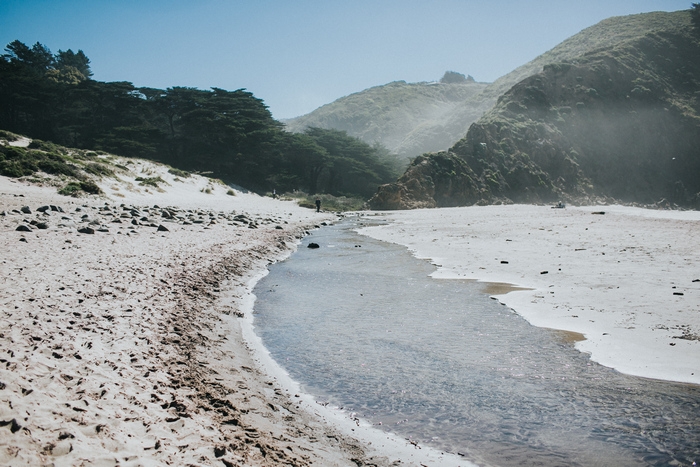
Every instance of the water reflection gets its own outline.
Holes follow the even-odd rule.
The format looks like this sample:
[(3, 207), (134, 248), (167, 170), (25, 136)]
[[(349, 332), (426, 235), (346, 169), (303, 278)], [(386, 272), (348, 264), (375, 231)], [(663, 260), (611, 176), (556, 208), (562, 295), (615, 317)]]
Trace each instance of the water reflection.
[(591, 362), (570, 344), (577, 336), (535, 327), (482, 292), (482, 284), (459, 280), (437, 280), (427, 277), (435, 268), (411, 256), (404, 248), (357, 235), (349, 222), (316, 232), (310, 240), (322, 246), (310, 251), (303, 245), (288, 261), (272, 266), (270, 274), (256, 286), (256, 329), (275, 359), (309, 392), (391, 431), (449, 452), (460, 452), (477, 463), (499, 465), (689, 465), (700, 458), (700, 387), (628, 377)]

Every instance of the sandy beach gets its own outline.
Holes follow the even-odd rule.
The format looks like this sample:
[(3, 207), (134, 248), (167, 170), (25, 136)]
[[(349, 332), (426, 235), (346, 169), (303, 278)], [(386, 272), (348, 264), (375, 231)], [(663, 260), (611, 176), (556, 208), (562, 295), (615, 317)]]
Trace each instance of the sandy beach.
[[(55, 187), (40, 187), (0, 176), (0, 240), (4, 252), (0, 269), (0, 465), (112, 466), (209, 465), (239, 466), (293, 465), (297, 466), (416, 465), (431, 461), (444, 464), (442, 455), (357, 424), (344, 415), (319, 406), (311, 397), (293, 392), (296, 388), (270, 360), (252, 331), (252, 286), (266, 271), (266, 266), (288, 256), (306, 233), (337, 216), (301, 208), (291, 201), (281, 201), (236, 191), (204, 177), (176, 178), (162, 166), (136, 160), (131, 171), (99, 183), (106, 195), (76, 198), (57, 195)], [(137, 175), (160, 176), (166, 182), (157, 188), (138, 185)]]
[[(407, 246), (417, 257), (429, 260), (438, 267), (433, 277), (444, 279), (456, 278), (483, 281), (485, 290), (534, 325), (566, 331), (579, 350), (590, 354), (592, 360), (627, 374), (657, 379), (700, 384), (700, 274), (699, 263), (700, 239), (696, 234), (700, 225), (700, 211), (661, 211), (619, 206), (572, 207), (553, 209), (549, 206), (511, 205), (388, 212), (379, 214), (391, 220), (391, 225), (361, 229), (361, 234)], [(508, 284), (529, 290), (512, 291)]]
[[(204, 177), (177, 178), (160, 165), (135, 160), (129, 172), (100, 182), (105, 195), (79, 198), (59, 196), (54, 187), (40, 187), (0, 176), (0, 241), (3, 247), (0, 303), (0, 465), (112, 466), (169, 465), (312, 465), (335, 466), (376, 465), (470, 465), (458, 457), (446, 455), (377, 430), (332, 407), (324, 407), (302, 392), (271, 359), (254, 332), (252, 287), (272, 263), (288, 257), (307, 233), (337, 216), (302, 208), (290, 201), (274, 200), (236, 191)], [(700, 380), (700, 283), (696, 281), (699, 240), (692, 234), (700, 221), (700, 213), (655, 211), (618, 207), (552, 209), (540, 206), (494, 206), (362, 214), (391, 218), (391, 225), (363, 229), (361, 233), (406, 246), (438, 267), (434, 276), (513, 284), (528, 290), (505, 293), (513, 287), (485, 284), (486, 291), (536, 325), (570, 331), (578, 348), (600, 363), (630, 374), (699, 384)], [(165, 183), (159, 188), (139, 186), (137, 175), (161, 176)]]

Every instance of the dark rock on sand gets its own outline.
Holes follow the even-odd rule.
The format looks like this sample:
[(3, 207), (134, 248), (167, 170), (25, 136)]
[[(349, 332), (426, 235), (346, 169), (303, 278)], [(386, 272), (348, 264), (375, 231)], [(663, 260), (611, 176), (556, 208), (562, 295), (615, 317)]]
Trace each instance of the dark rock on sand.
[(158, 225), (157, 230), (158, 231), (168, 232), (170, 230), (166, 228), (166, 227), (162, 225)]
[(316, 243), (311, 242), (313, 243), (308, 243), (310, 244), (306, 247), (312, 249), (317, 249), (321, 247)]
[(95, 230), (89, 227), (85, 227), (78, 229), (79, 234), (80, 233), (89, 234), (94, 234), (95, 232)]
[(20, 224), (15, 230), (17, 231), (30, 232), (32, 231), (30, 227), (25, 224)]

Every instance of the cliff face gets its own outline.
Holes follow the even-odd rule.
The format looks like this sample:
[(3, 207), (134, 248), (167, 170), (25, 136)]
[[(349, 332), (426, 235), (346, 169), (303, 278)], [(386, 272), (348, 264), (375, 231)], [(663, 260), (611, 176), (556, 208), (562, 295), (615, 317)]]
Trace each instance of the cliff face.
[(463, 159), (447, 152), (442, 152), (434, 154), (420, 156), (415, 158), (403, 176), (394, 183), (382, 186), (374, 197), (369, 201), (371, 209), (380, 210), (409, 209), (456, 206), (472, 204), (484, 196), (483, 184), (479, 181), (476, 175)]
[[(693, 33), (688, 11), (666, 15), (662, 28), (641, 31), (634, 37), (585, 53), (574, 60), (546, 65), (542, 71), (521, 81), (500, 97), (494, 108), (471, 126), (466, 136), (450, 149), (450, 156), (462, 158), (475, 176), (471, 178), (478, 188), (483, 203), (503, 200), (517, 202), (589, 202), (599, 198), (631, 203), (653, 204), (663, 200), (683, 206), (700, 207), (700, 41)], [(435, 206), (454, 205), (453, 200), (436, 200)], [(409, 187), (408, 171), (399, 182)], [(382, 198), (382, 191), (395, 189), (382, 186), (375, 197)]]

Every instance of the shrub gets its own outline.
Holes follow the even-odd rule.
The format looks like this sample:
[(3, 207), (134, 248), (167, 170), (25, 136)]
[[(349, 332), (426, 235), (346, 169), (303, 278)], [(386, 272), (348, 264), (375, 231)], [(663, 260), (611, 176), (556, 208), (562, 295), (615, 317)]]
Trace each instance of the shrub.
[(178, 177), (184, 178), (188, 178), (191, 174), (189, 172), (175, 168), (172, 168), (168, 170), (169, 173)]
[(73, 177), (77, 177), (78, 173), (75, 167), (66, 163), (61, 157), (55, 154), (44, 154), (33, 151), (32, 152), (36, 159), (36, 164), (40, 170), (44, 171), (45, 173), (57, 175), (64, 175)]
[(58, 191), (59, 194), (67, 196), (72, 196), (77, 197), (81, 191), (81, 187), (79, 182), (71, 182)]
[(21, 161), (13, 160), (4, 160), (0, 162), (0, 175), (1, 175), (13, 178), (17, 178), (28, 175), (30, 175), (34, 172), (31, 170), (26, 170)]
[(65, 148), (64, 148), (53, 143), (48, 141), (37, 140), (35, 139), (29, 144), (28, 149), (36, 149), (50, 153), (66, 154)]
[(63, 195), (76, 197), (80, 196), (81, 192), (92, 194), (101, 194), (102, 192), (100, 188), (94, 182), (90, 181), (82, 181), (78, 182), (71, 182), (58, 191), (59, 194)]
[(84, 168), (85, 171), (94, 175), (99, 176), (111, 176), (115, 173), (107, 167), (101, 164), (92, 162), (86, 165)]
[(158, 176), (159, 177), (149, 177), (145, 178), (141, 177), (137, 177), (135, 180), (142, 186), (150, 186), (158, 189), (159, 183), (165, 183), (165, 182), (162, 178)]
[(102, 192), (98, 185), (93, 182), (94, 181), (83, 181), (79, 182), (80, 186), (81, 189), (86, 192), (92, 194), (101, 194)]

